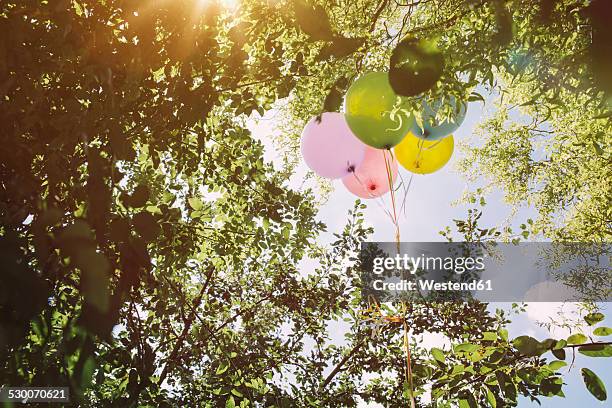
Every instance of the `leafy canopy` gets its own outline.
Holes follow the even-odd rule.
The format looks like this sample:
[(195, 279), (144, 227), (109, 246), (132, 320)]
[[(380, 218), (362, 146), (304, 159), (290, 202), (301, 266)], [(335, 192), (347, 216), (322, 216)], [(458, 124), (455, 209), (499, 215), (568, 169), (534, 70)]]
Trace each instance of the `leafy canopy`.
[[(303, 122), (323, 109), (337, 110), (348, 85), (361, 72), (387, 69), (396, 44), (409, 44), (399, 55), (392, 74), (401, 83), (426, 56), (430, 88), (401, 90), (414, 97), (453, 97), (460, 101), (484, 99), (474, 87), (494, 90), (503, 98), (496, 117), (484, 124), (483, 144), (473, 148), (472, 172), (489, 175), (518, 201), (533, 200), (542, 215), (536, 227), (553, 238), (609, 239), (610, 195), (606, 162), (610, 159), (609, 53), (605, 53), (606, 10), (601, 1), (485, 1), (431, 0), (404, 3), (386, 0), (322, 2), (243, 0), (235, 10), (215, 1), (55, 0), (4, 1), (0, 7), (0, 90), (2, 97), (0, 158), (0, 257), (3, 267), (0, 295), (0, 381), (4, 384), (69, 385), (74, 398), (84, 406), (354, 406), (359, 399), (403, 407), (408, 396), (401, 345), (401, 325), (368, 311), (373, 319), (364, 322), (357, 276), (351, 266), (354, 252), (370, 232), (363, 222), (361, 203), (349, 211), (347, 223), (330, 248), (320, 248), (316, 239), (325, 228), (317, 219), (313, 193), (287, 188), (291, 167), (278, 171), (263, 161), (263, 146), (249, 135), (248, 118), (276, 107), (285, 130), (281, 143), (292, 156)], [(568, 347), (594, 357), (609, 356), (609, 345), (581, 344), (583, 339), (507, 339), (505, 313), (491, 314), (483, 304), (410, 306), (405, 312), (389, 304), (382, 312), (405, 319), (414, 336), (434, 332), (450, 338), (453, 348), (427, 350), (413, 343), (414, 396), (425, 405), (426, 386), (434, 385), (430, 396), (439, 406), (516, 405), (518, 394), (530, 397), (562, 395), (561, 367)], [(526, 127), (506, 120), (507, 104), (517, 104), (535, 123)], [(586, 386), (597, 399), (606, 398), (605, 386), (591, 370), (583, 369)], [(497, 236), (493, 228), (477, 234), (474, 220), (458, 226), (465, 239), (491, 239)], [(348, 326), (344, 343), (332, 342), (330, 324), (344, 320)], [(534, 139), (545, 140), (546, 156), (533, 157)], [(319, 266), (303, 272), (302, 260), (319, 259)], [(542, 356), (549, 351), (559, 360), (549, 362)], [(560, 226), (552, 223), (558, 213), (565, 215)]]

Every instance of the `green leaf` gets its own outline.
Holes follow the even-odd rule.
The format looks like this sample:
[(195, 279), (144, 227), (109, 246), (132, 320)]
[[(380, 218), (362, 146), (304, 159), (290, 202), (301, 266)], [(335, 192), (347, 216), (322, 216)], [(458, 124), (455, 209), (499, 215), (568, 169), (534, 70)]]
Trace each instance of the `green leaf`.
[(497, 349), (488, 357), (488, 362), (492, 364), (495, 364), (502, 360), (505, 356), (506, 352), (502, 349)]
[(134, 216), (133, 220), (133, 224), (136, 230), (145, 241), (150, 242), (154, 240), (159, 235), (160, 231), (160, 227), (155, 218), (152, 214), (146, 211), (142, 211)]
[(497, 331), (499, 332), (500, 338), (504, 341), (508, 341), (508, 330), (505, 329), (501, 329)]
[(220, 375), (224, 373), (228, 370), (229, 366), (229, 364), (225, 362), (222, 362), (219, 366), (216, 371), (216, 375)]
[(585, 343), (588, 339), (587, 338), (584, 334), (578, 333), (568, 337), (567, 342), (567, 344), (574, 345), (581, 344)]
[(511, 401), (516, 401), (517, 395), (517, 391), (516, 386), (512, 380), (509, 375), (501, 371), (496, 371), (495, 374), (496, 377), (501, 390), (503, 391), (505, 397)]
[(284, 240), (288, 240), (290, 238), (290, 234), (291, 230), (289, 227), (283, 227), (282, 230), (282, 235), (284, 239)]
[(465, 371), (465, 366), (461, 365), (463, 364), (459, 364), (452, 367), (451, 375), (454, 375), (462, 373)]
[(469, 359), (472, 362), (477, 362), (483, 359), (484, 357), (485, 356), (478, 352), (474, 352), (470, 354)]
[(325, 61), (331, 58), (329, 57), (341, 58), (345, 57), (355, 52), (360, 47), (364, 44), (365, 38), (352, 38), (338, 37), (333, 39), (331, 43), (322, 48), (320, 52), (317, 56), (317, 60)]
[(485, 99), (484, 98), (480, 93), (476, 92), (472, 92), (469, 96), (468, 98), (468, 102), (474, 102), (479, 101), (485, 103)]
[(200, 198), (196, 197), (190, 197), (188, 200), (189, 205), (190, 205), (193, 210), (198, 211), (202, 209), (203, 207), (203, 203)]
[(235, 402), (234, 397), (230, 395), (228, 399), (227, 399), (225, 404), (225, 408), (235, 408)]
[(445, 357), (443, 350), (436, 348), (432, 348), (431, 351), (431, 353), (435, 360), (439, 362), (444, 364), (446, 360)]
[(457, 352), (473, 352), (479, 349), (479, 346), (471, 343), (464, 343), (454, 346), (454, 351)]
[(593, 334), (597, 336), (607, 336), (612, 334), (612, 328), (608, 327), (599, 327), (594, 330)]
[(612, 345), (603, 345), (593, 344), (591, 345), (586, 345), (579, 348), (579, 352), (584, 355), (591, 357), (612, 357)]
[(592, 326), (604, 320), (605, 316), (601, 313), (597, 312), (598, 313), (593, 313), (587, 314), (584, 318), (588, 325)]
[(344, 93), (348, 85), (348, 81), (346, 78), (342, 77), (335, 82), (330, 89), (326, 98), (323, 105), (323, 112), (339, 112), (343, 101)]
[(473, 394), (467, 391), (463, 391), (465, 392), (462, 392), (460, 397), (459, 404), (460, 407), (471, 408), (478, 408), (478, 406), (474, 397)]
[(561, 360), (565, 360), (566, 356), (566, 353), (564, 349), (554, 349), (553, 348), (552, 353), (557, 359)]
[(561, 377), (547, 377), (541, 381), (540, 386), (540, 391), (543, 395), (551, 397), (556, 395), (561, 397), (562, 393), (562, 387), (563, 383)]
[(150, 193), (148, 187), (144, 185), (140, 185), (135, 188), (133, 194), (129, 198), (126, 203), (131, 207), (135, 208), (144, 206), (147, 202), (150, 196)]
[(600, 378), (592, 371), (587, 368), (582, 368), (581, 371), (584, 383), (589, 392), (596, 398), (601, 401), (605, 401), (607, 398), (607, 393), (604, 385)]
[(432, 88), (440, 78), (442, 74), (444, 66), (444, 57), (433, 41), (419, 40), (413, 38), (409, 38), (401, 41), (392, 52), (390, 60), (389, 73), (389, 81), (392, 88), (397, 94), (405, 96), (416, 96)]
[(302, 31), (311, 37), (311, 39), (316, 41), (321, 40), (333, 40), (334, 36), (333, 30), (330, 24), (329, 18), (324, 8), (320, 5), (312, 5), (304, 0), (296, 0), (293, 2), (296, 21), (297, 24)]
[(565, 361), (561, 361), (557, 360), (556, 361), (552, 361), (552, 362), (548, 364), (548, 366), (551, 370), (556, 371), (563, 367), (567, 366), (567, 364)]
[(80, 388), (83, 390), (91, 386), (92, 381), (94, 372), (97, 366), (94, 358), (90, 356), (85, 361), (82, 367), (80, 382)]
[(403, 385), (402, 396), (407, 399), (414, 397), (415, 395), (414, 391), (410, 389), (410, 387), (408, 383), (406, 381)]
[(598, 115), (594, 116), (593, 119), (606, 119), (610, 117), (612, 117), (612, 111), (608, 111)]
[(84, 296), (86, 302), (95, 307), (99, 312), (104, 313), (108, 310), (110, 293), (109, 290), (109, 277), (110, 265), (107, 259), (103, 254), (96, 252), (92, 249), (79, 251), (74, 257), (75, 265), (79, 267), (82, 271), (81, 282), (81, 290)]
[(483, 335), (483, 341), (493, 341), (497, 340), (497, 334), (494, 332), (484, 332)]
[(600, 145), (597, 142), (593, 141), (593, 146), (597, 154), (601, 156), (604, 155), (604, 151)]
[(541, 343), (532, 337), (528, 336), (521, 336), (513, 339), (513, 344), (520, 353), (526, 356), (535, 356), (543, 354), (546, 350)]
[(486, 390), (486, 397), (487, 401), (491, 407), (492, 408), (496, 408), (497, 406), (497, 401), (494, 394), (493, 393), (487, 385)]

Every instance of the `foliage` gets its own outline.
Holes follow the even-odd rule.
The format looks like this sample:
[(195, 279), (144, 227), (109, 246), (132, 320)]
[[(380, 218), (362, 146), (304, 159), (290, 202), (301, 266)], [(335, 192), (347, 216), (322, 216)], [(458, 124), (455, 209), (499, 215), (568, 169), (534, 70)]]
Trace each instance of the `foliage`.
[[(554, 238), (609, 239), (610, 193), (607, 177), (610, 122), (605, 86), (606, 58), (599, 47), (589, 51), (589, 29), (603, 30), (587, 2), (426, 0), (407, 4), (385, 0), (320, 2), (244, 0), (237, 9), (223, 8), (223, 2), (188, 0), (154, 2), (126, 0), (40, 2), (25, 0), (3, 2), (0, 8), (0, 119), (4, 125), (0, 146), (0, 258), (3, 268), (0, 290), (0, 381), (4, 384), (69, 385), (74, 401), (84, 406), (354, 406), (359, 399), (404, 407), (407, 394), (400, 326), (394, 320), (364, 320), (353, 255), (369, 234), (358, 203), (329, 249), (320, 248), (316, 239), (326, 227), (317, 221), (313, 194), (289, 189), (288, 176), (263, 161), (263, 146), (251, 138), (246, 122), (276, 105), (287, 118), (283, 142), (294, 149), (301, 124), (324, 107), (337, 108), (343, 91), (359, 73), (387, 68), (392, 50), (406, 36), (434, 42), (445, 66), (427, 96), (479, 99), (473, 88), (482, 83), (506, 98), (500, 106), (520, 100), (526, 113), (548, 129), (507, 126), (502, 110), (489, 124), (486, 143), (474, 150), (475, 172), (494, 175), (518, 200), (534, 197), (542, 218), (536, 225)], [(402, 316), (415, 336), (437, 332), (453, 340), (451, 349), (430, 351), (414, 343), (415, 396), (425, 406), (425, 384), (434, 384), (438, 406), (514, 405), (517, 396), (561, 395), (560, 362), (546, 363), (541, 354), (550, 350), (559, 360), (568, 347), (598, 358), (609, 354), (609, 344), (569, 344), (569, 340), (508, 339), (503, 327), (508, 321), (504, 313), (491, 314), (483, 304), (382, 307), (385, 316)], [(467, 223), (461, 233), (466, 240), (488, 239), (497, 232)], [(544, 161), (533, 162), (532, 140), (543, 134), (551, 151)], [(605, 387), (591, 370), (582, 372), (588, 389), (601, 400)], [(348, 324), (344, 344), (331, 341), (330, 325)], [(318, 259), (319, 267), (300, 270), (307, 259)], [(554, 214), (566, 214), (563, 225), (551, 225)], [(482, 379), (488, 387), (474, 387)]]

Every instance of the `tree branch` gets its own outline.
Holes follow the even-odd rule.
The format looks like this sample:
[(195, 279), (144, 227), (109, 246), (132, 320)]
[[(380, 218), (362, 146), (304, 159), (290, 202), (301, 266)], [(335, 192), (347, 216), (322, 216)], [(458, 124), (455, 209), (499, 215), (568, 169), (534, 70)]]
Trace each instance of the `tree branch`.
[(562, 348), (576, 348), (588, 346), (601, 346), (612, 345), (612, 341), (608, 342), (594, 342), (581, 344), (571, 345), (567, 345), (564, 347)]
[(344, 365), (365, 343), (367, 341), (363, 340), (356, 345), (355, 345), (351, 351), (336, 365), (332, 371), (326, 378), (320, 387), (321, 389), (325, 388), (342, 369)]
[(185, 323), (185, 325), (172, 351), (166, 361), (166, 363), (160, 375), (159, 384), (163, 383), (169, 371), (171, 362), (174, 360), (179, 353), (182, 346), (188, 334), (196, 315), (197, 308), (200, 306), (203, 296), (206, 291), (209, 281), (214, 271), (214, 267), (210, 266), (206, 281), (203, 283), (199, 293), (193, 304), (192, 311)]
[(370, 28), (370, 31), (373, 31), (380, 16), (385, 8), (388, 4), (389, 0), (382, 0), (379, 5), (374, 14)]

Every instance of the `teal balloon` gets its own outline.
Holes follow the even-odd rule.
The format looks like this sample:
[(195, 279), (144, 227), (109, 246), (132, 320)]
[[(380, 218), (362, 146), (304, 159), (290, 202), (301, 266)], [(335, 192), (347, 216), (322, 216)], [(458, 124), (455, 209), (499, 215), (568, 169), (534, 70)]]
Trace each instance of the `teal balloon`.
[(467, 110), (467, 106), (463, 102), (458, 108), (455, 99), (451, 97), (449, 102), (453, 108), (454, 114), (450, 119), (445, 120), (438, 124), (435, 119), (437, 111), (441, 108), (441, 100), (436, 100), (430, 105), (423, 99), (422, 104), (423, 112), (422, 110), (423, 129), (415, 122), (412, 127), (411, 132), (419, 138), (431, 141), (439, 140), (455, 132), (463, 122), (465, 118)]
[(348, 89), (345, 99), (345, 117), (352, 132), (364, 143), (372, 147), (380, 149), (388, 149), (396, 145), (403, 139), (414, 124), (414, 116), (408, 112), (401, 112), (396, 109), (405, 99), (394, 92), (390, 84), (388, 72), (372, 72), (364, 75), (357, 79)]

